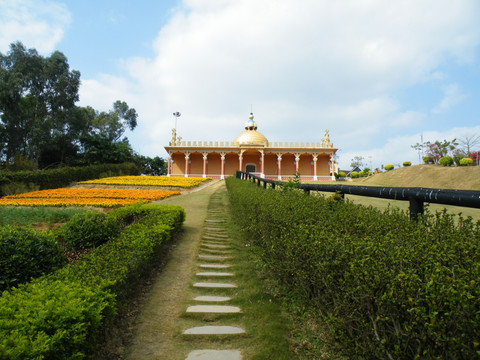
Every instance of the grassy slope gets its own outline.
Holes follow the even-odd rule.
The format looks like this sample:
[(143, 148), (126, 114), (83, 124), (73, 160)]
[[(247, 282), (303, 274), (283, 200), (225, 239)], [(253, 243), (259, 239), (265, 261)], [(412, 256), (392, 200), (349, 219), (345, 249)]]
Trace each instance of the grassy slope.
[[(469, 190), (476, 190), (480, 191), (480, 167), (445, 167), (434, 165), (418, 165), (414, 166), (401, 168), (375, 175), (368, 178), (362, 178), (347, 182), (341, 184), (354, 185), (397, 187), (412, 187), (435, 188)], [(368, 206), (372, 206), (382, 209), (392, 206), (407, 210), (409, 205), (407, 201), (399, 201), (350, 195), (346, 198), (356, 203)], [(470, 216), (476, 220), (480, 220), (480, 209), (436, 204), (425, 204), (431, 212), (440, 211), (445, 208), (449, 212), (455, 214), (461, 213), (465, 216)]]
[(480, 190), (480, 167), (476, 166), (468, 167), (446, 167), (434, 165), (418, 165), (414, 166), (401, 168), (375, 175), (369, 178), (362, 178), (351, 183), (353, 184), (375, 186), (402, 187), (415, 187), (436, 188), (451, 189), (474, 190)]

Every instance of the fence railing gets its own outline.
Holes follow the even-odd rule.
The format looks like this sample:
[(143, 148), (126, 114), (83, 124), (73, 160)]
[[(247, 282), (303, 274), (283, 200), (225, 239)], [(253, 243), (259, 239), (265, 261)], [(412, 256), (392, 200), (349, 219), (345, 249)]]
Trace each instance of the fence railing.
[[(345, 194), (405, 201), (409, 201), (410, 219), (416, 220), (419, 214), (424, 214), (424, 203), (434, 203), (446, 205), (451, 205), (474, 208), (480, 208), (480, 191), (456, 190), (421, 188), (388, 187), (360, 186), (333, 184), (299, 184), (299, 188), (308, 193), (311, 191), (330, 192), (335, 192), (344, 196)], [(243, 171), (236, 171), (236, 177), (243, 180), (252, 179), (259, 187), (263, 182), (263, 187), (266, 188), (269, 183), (273, 189), (278, 186), (283, 186), (286, 182), (265, 179)]]

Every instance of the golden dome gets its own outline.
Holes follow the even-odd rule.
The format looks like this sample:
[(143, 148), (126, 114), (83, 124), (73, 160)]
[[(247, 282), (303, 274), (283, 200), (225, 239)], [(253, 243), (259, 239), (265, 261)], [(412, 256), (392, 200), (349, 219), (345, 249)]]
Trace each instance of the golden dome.
[(236, 145), (262, 145), (267, 146), (268, 142), (267, 138), (262, 134), (256, 130), (257, 126), (253, 119), (253, 114), (251, 113), (249, 117), (249, 121), (245, 125), (245, 131), (237, 136), (233, 143)]

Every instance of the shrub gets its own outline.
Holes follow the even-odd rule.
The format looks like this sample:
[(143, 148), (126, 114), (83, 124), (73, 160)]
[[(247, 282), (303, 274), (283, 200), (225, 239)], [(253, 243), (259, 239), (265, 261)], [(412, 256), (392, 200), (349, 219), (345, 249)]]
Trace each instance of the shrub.
[(353, 180), (354, 179), (359, 177), (359, 173), (354, 171), (353, 170), (350, 174), (350, 176)]
[[(185, 216), (183, 209), (177, 206), (136, 205), (120, 209), (120, 217), (138, 220), (126, 227), (120, 236), (94, 249), (80, 259), (45, 277), (38, 279), (10, 292), (4, 292), (0, 300), (0, 359), (81, 359), (89, 357), (101, 338), (102, 330), (133, 290), (138, 278), (150, 270), (166, 244), (179, 229), (172, 226), (180, 226)], [(128, 215), (129, 209), (137, 215), (132, 217)]]
[(361, 171), (360, 171), (358, 175), (360, 176), (358, 177), (367, 177), (371, 175), (371, 170), (369, 169), (365, 169)]
[(451, 166), (453, 164), (453, 160), (452, 157), (448, 156), (444, 156), (439, 159), (439, 164), (443, 166)]
[(340, 178), (344, 178), (346, 177), (346, 173), (343, 171), (339, 171), (338, 173), (338, 177)]
[(403, 164), (404, 168), (405, 167), (411, 166), (411, 162), (409, 161), (404, 161)]
[(426, 164), (434, 164), (435, 162), (435, 158), (431, 156), (424, 156), (422, 159), (422, 161)]
[(394, 165), (392, 164), (386, 164), (384, 167), (385, 170), (388, 171), (389, 171), (394, 169)]
[(462, 158), (459, 163), (460, 166), (469, 166), (473, 165), (474, 162), (473, 159), (469, 158)]
[(106, 214), (94, 211), (89, 211), (82, 214), (76, 214), (63, 226), (60, 237), (66, 247), (71, 250), (76, 251), (93, 248), (102, 244), (119, 235), (120, 227), (115, 217), (106, 215)]
[(443, 213), (423, 215), (417, 223), (410, 221), (407, 214), (398, 210), (380, 211), (346, 202), (336, 202), (295, 192), (286, 193), (269, 189), (265, 190), (237, 179), (228, 178), (227, 183), (232, 213), (246, 241), (252, 245), (252, 251), (258, 254), (268, 274), (283, 286), (286, 294), (302, 302), (299, 307), (315, 312), (331, 330), (331, 335), (336, 342), (335, 352), (348, 358), (377, 359), (477, 359), (480, 345), (476, 339), (480, 338), (480, 282), (480, 222), (473, 223), (471, 218), (459, 218)]
[[(70, 185), (72, 183), (80, 181), (95, 179), (108, 176), (121, 175), (139, 175), (139, 170), (137, 166), (131, 163), (126, 163), (122, 164), (112, 164), (94, 165), (82, 167), (66, 167), (48, 170), (26, 171), (0, 171), (0, 190), (13, 188), (19, 191), (22, 187), (20, 183), (29, 185), (24, 185), (25, 189), (37, 187), (41, 190), (46, 189), (58, 188)], [(2, 192), (0, 196), (8, 195)], [(13, 183), (17, 184), (15, 186), (9, 185)]]
[(38, 277), (44, 274), (49, 273), (61, 267), (65, 264), (65, 259), (63, 255), (62, 250), (50, 232), (39, 232), (26, 227), (18, 227), (6, 226), (0, 228), (0, 292), (28, 281), (33, 277)]

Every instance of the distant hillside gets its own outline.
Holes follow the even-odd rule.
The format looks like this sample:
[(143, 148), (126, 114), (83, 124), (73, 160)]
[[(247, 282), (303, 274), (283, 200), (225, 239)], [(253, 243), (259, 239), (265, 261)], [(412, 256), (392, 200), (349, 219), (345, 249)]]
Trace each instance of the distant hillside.
[(400, 187), (413, 187), (436, 188), (451, 189), (474, 190), (480, 190), (480, 167), (476, 166), (464, 167), (445, 167), (437, 165), (415, 165), (417, 166), (405, 167), (396, 169), (366, 178), (361, 178), (353, 181), (353, 184), (375, 186)]

